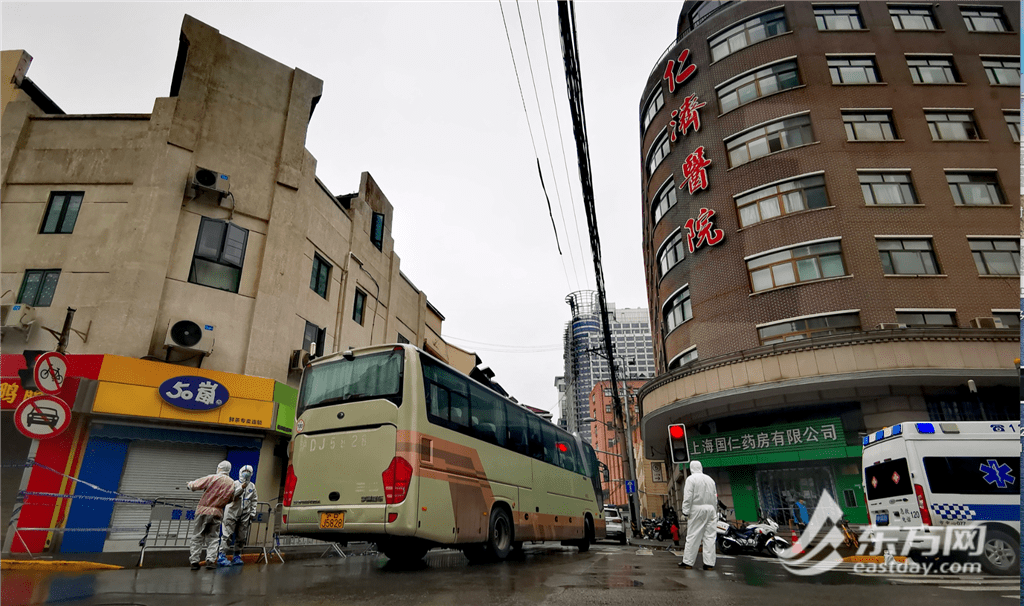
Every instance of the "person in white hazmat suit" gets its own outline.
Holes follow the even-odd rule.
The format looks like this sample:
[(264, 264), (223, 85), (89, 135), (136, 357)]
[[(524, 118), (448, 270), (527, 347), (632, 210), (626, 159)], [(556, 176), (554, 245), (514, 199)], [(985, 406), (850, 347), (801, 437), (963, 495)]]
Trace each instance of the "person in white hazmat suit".
[[(244, 465), (239, 472), (239, 480), (234, 482), (234, 499), (225, 506), (221, 530), (220, 552), (217, 562), (219, 566), (244, 565), (240, 555), (247, 541), (251, 523), (255, 517), (257, 506), (257, 494), (255, 486), (252, 480), (253, 468), (249, 465)], [(227, 553), (233, 544), (234, 559), (228, 560)]]
[(690, 462), (690, 474), (685, 481), (683, 502), (681, 512), (688, 519), (684, 554), (679, 566), (688, 569), (692, 568), (703, 539), (703, 561), (705, 570), (712, 570), (716, 561), (716, 516), (718, 499), (716, 485), (713, 479), (703, 473), (702, 464), (696, 460)]

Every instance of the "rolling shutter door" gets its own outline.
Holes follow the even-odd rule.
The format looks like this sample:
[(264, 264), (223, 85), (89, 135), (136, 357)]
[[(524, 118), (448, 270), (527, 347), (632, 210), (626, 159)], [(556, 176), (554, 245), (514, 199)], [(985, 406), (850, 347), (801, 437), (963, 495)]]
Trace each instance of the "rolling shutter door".
[[(143, 499), (161, 498), (173, 502), (197, 502), (202, 495), (202, 491), (192, 492), (185, 487), (187, 482), (216, 472), (217, 464), (226, 458), (227, 448), (223, 446), (135, 440), (131, 443), (128, 450), (127, 459), (118, 491), (123, 495)], [(151, 509), (150, 505), (115, 503), (110, 527), (115, 529), (144, 528), (149, 521)], [(111, 531), (108, 536), (108, 548), (111, 541), (140, 540), (145, 530), (132, 530), (125, 532)]]

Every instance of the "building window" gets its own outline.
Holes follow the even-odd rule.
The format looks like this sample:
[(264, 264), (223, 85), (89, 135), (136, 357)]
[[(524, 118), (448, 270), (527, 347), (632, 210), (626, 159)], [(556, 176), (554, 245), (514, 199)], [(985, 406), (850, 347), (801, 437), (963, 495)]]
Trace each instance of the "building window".
[(758, 292), (792, 284), (812, 281), (846, 275), (839, 240), (833, 240), (818, 243), (799, 245), (783, 250), (761, 255), (747, 260), (747, 265), (753, 292)]
[(1019, 57), (1012, 58), (996, 57), (986, 57), (982, 56), (982, 63), (989, 81), (991, 85), (995, 85), (1020, 86), (1020, 62)]
[(977, 140), (981, 139), (980, 133), (976, 125), (971, 111), (951, 113), (926, 111), (925, 115), (933, 140), (940, 141)]
[(397, 342), (401, 344), (410, 344), (410, 340), (400, 333), (397, 333)]
[(661, 133), (655, 141), (649, 153), (646, 165), (648, 177), (652, 176), (656, 169), (667, 156), (670, 152), (669, 136), (667, 130)]
[(1018, 143), (1020, 142), (1020, 123), (1021, 125), (1020, 114), (1016, 111), (1004, 111), (1004, 118), (1007, 124), (1012, 140)]
[(956, 327), (955, 311), (935, 310), (896, 310), (896, 318), (898, 323), (903, 324), (909, 327), (942, 326)]
[(382, 251), (384, 236), (384, 226), (385, 218), (384, 214), (378, 213), (373, 213), (371, 227), (371, 242), (377, 249)]
[(851, 5), (829, 5), (813, 6), (813, 9), (818, 30), (822, 31), (831, 30), (857, 30), (864, 29), (863, 21), (857, 4)]
[(996, 171), (985, 171), (983, 172), (946, 172), (946, 177), (955, 205), (999, 205), (1004, 204), (1003, 197), (998, 183)]
[(643, 112), (642, 121), (642, 127), (641, 132), (645, 133), (648, 127), (654, 119), (657, 114), (664, 105), (664, 94), (661, 88), (657, 87), (654, 92), (646, 104)]
[(304, 332), (302, 349), (311, 352), (311, 358), (324, 355), (325, 340), (326, 332), (326, 328), (321, 328), (310, 322), (306, 321)]
[(762, 14), (730, 28), (708, 39), (711, 50), (713, 63), (746, 47), (788, 31), (784, 10), (779, 9)]
[(749, 130), (725, 141), (731, 167), (735, 167), (767, 155), (814, 142), (809, 115), (806, 114), (788, 118)]
[(801, 85), (800, 84), (797, 62), (794, 60), (777, 63), (748, 72), (731, 81), (719, 86), (716, 90), (722, 114), (740, 106), (765, 96)]
[(683, 367), (697, 360), (698, 358), (698, 354), (695, 346), (693, 346), (681, 353), (671, 360), (667, 368), (671, 370)]
[(685, 258), (685, 251), (683, 243), (683, 238), (681, 230), (677, 229), (665, 242), (657, 255), (659, 271), (659, 277), (664, 277), (672, 267)]
[(898, 138), (894, 127), (892, 113), (888, 111), (882, 112), (842, 112), (843, 119), (848, 141), (891, 141)]
[(827, 56), (827, 62), (831, 78), (832, 84), (836, 85), (845, 84), (873, 84), (881, 81), (874, 55), (852, 57), (848, 56)]
[(814, 337), (845, 332), (856, 332), (862, 330), (858, 311), (836, 314), (822, 315), (779, 322), (757, 328), (761, 345), (766, 345), (801, 340)]
[(310, 288), (326, 300), (329, 281), (329, 273), (332, 266), (321, 258), (318, 254), (314, 253)]
[(60, 274), (61, 269), (51, 269), (49, 270), (26, 270), (20, 291), (16, 302), (34, 307), (47, 307), (51, 305)]
[(865, 200), (867, 205), (914, 205), (918, 203), (909, 172), (858, 172), (858, 177)]
[(367, 297), (367, 294), (361, 290), (357, 288), (355, 292), (352, 319), (359, 324), (362, 325), (364, 320), (365, 305)]
[(1008, 310), (992, 310), (992, 315), (996, 320), (999, 326), (1006, 329), (1015, 329), (1019, 330), (1020, 326), (1020, 316), (1018, 311)]
[(669, 333), (686, 321), (692, 319), (692, 311), (688, 284), (671, 296), (664, 306), (664, 321), (666, 328), (666, 333)]
[(930, 237), (921, 239), (876, 239), (883, 270), (886, 275), (939, 275), (939, 270)]
[(735, 197), (741, 227), (746, 227), (779, 216), (816, 208), (827, 207), (829, 203), (826, 192), (824, 176), (819, 174), (790, 180), (761, 188), (751, 192)]
[(934, 30), (939, 29), (930, 5), (914, 4), (912, 5), (889, 5), (889, 11), (895, 30)]
[(961, 6), (960, 9), (969, 32), (1007, 32), (1011, 31), (1003, 11), (1001, 7), (971, 7)]
[(1020, 272), (1020, 242), (1018, 238), (981, 239), (970, 238), (968, 240), (979, 275), (992, 275), (1017, 276)]
[(188, 282), (236, 293), (238, 292), (245, 254), (248, 231), (229, 222), (202, 217), (189, 276)]
[(677, 202), (676, 189), (673, 178), (669, 178), (656, 195), (652, 210), (653, 218), (653, 223), (657, 224), (661, 219)]
[(735, 2), (729, 1), (705, 1), (698, 4), (689, 14), (690, 28), (691, 30), (701, 24), (701, 23), (720, 10)]
[[(609, 414), (612, 412), (612, 408), (611, 404), (606, 404), (605, 409), (606, 413)], [(611, 390), (606, 390), (609, 392), (605, 395), (611, 396)]]
[(49, 201), (40, 232), (42, 234), (72, 234), (84, 196), (84, 192), (51, 192)]
[(907, 62), (913, 82), (921, 84), (949, 84), (962, 82), (951, 57), (907, 56)]

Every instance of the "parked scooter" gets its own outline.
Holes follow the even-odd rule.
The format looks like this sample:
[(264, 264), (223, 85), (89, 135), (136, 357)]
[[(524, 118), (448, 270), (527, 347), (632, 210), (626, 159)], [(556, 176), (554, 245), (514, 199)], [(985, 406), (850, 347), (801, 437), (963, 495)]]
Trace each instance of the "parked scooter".
[(728, 522), (724, 513), (726, 507), (719, 501), (719, 518), (716, 524), (717, 544), (722, 553), (728, 555), (734, 555), (746, 552), (756, 553), (762, 552), (772, 556), (777, 556), (791, 546), (789, 542), (777, 536), (779, 525), (771, 518), (758, 509), (758, 523), (746, 525), (741, 528), (737, 528)]

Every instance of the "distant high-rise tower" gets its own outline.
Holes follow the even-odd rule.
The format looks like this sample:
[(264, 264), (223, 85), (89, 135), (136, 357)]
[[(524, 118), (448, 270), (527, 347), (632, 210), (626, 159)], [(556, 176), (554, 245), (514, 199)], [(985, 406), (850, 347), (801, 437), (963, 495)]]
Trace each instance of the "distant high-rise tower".
[[(561, 401), (561, 416), (568, 431), (579, 432), (589, 443), (591, 439), (591, 425), (581, 420), (590, 417), (589, 395), (594, 385), (600, 380), (610, 380), (610, 373), (603, 348), (602, 325), (596, 291), (576, 291), (565, 298), (572, 311), (572, 317), (564, 330), (564, 367), (565, 397)], [(613, 302), (608, 307), (613, 350), (618, 366), (617, 379), (650, 379), (654, 373), (654, 360), (648, 310), (640, 308), (616, 310)]]

